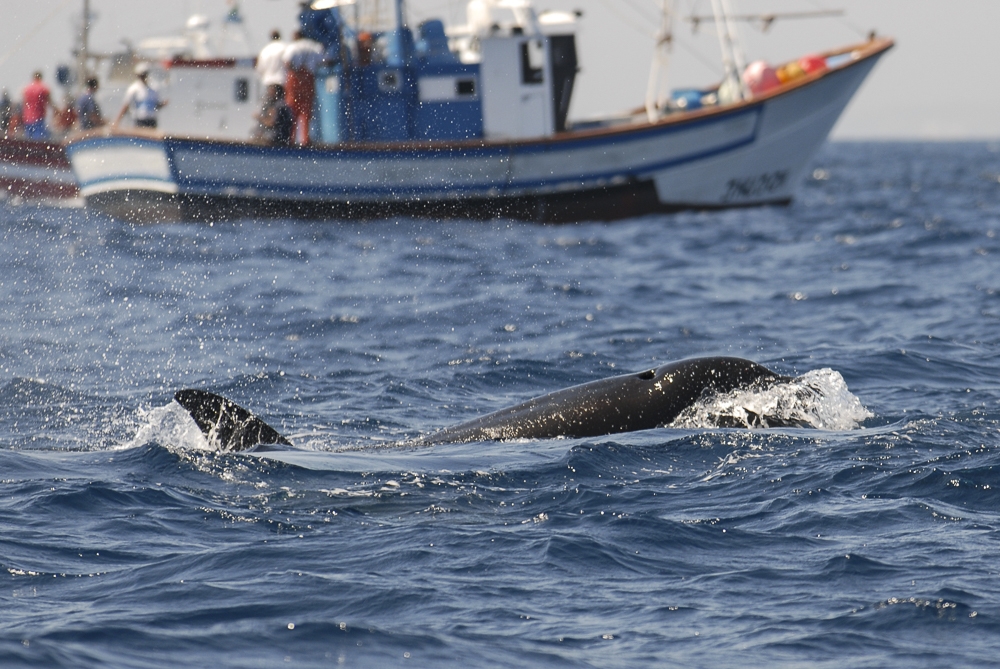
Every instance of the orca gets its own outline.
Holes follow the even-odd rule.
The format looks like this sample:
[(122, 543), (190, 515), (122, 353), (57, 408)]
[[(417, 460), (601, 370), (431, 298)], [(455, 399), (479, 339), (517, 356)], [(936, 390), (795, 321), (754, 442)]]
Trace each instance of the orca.
[[(748, 360), (732, 357), (704, 357), (673, 362), (654, 369), (599, 380), (556, 391), (442, 430), (406, 443), (412, 445), (429, 445), (478, 441), (501, 441), (517, 439), (545, 439), (559, 437), (589, 437), (656, 428), (670, 423), (685, 410), (703, 398), (742, 389), (764, 389), (794, 380)], [(175, 399), (192, 417), (213, 448), (225, 451), (238, 451), (265, 445), (293, 446), (288, 440), (257, 416), (224, 397), (203, 390), (185, 389), (175, 393)], [(776, 427), (801, 426), (772, 416), (762, 416), (748, 412), (750, 427)], [(719, 427), (747, 427), (747, 422), (723, 419)]]
[(210, 445), (219, 450), (228, 451), (246, 450), (258, 445), (274, 445), (293, 446), (290, 442), (277, 431), (252, 413), (228, 399), (210, 392), (194, 389), (184, 389), (175, 393), (175, 399), (191, 416), (208, 441)]

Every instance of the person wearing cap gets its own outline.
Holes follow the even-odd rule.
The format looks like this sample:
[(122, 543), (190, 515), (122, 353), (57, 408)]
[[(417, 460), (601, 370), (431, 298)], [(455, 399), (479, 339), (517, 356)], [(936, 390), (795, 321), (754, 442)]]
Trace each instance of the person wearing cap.
[(161, 100), (157, 92), (148, 84), (149, 68), (148, 63), (139, 63), (135, 69), (137, 79), (126, 91), (124, 103), (114, 123), (116, 128), (126, 113), (131, 111), (136, 127), (145, 128), (157, 128), (157, 111), (166, 105), (167, 101)]

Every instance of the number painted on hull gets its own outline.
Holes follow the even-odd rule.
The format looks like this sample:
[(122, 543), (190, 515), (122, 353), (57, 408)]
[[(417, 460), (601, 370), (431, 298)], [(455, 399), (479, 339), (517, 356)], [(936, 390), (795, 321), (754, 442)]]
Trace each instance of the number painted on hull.
[(760, 197), (777, 191), (786, 184), (788, 177), (787, 169), (762, 174), (747, 178), (736, 178), (728, 180), (727, 189), (722, 201), (729, 202)]

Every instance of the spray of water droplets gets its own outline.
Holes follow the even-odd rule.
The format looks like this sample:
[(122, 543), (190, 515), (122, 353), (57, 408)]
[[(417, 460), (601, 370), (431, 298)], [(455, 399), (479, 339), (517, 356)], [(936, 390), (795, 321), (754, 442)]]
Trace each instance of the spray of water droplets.
[(856, 428), (872, 415), (849, 390), (842, 376), (832, 369), (826, 368), (809, 372), (788, 382), (765, 388), (740, 390), (706, 397), (681, 413), (668, 427), (690, 429), (725, 427), (759, 427), (792, 426), (810, 427), (826, 430), (848, 430)]

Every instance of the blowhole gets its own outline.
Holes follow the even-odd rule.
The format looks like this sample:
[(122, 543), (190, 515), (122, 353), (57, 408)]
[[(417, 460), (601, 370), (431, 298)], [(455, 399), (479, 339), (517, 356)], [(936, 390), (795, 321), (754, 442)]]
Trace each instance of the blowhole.
[(638, 378), (645, 380), (651, 380), (655, 378), (655, 370), (651, 370), (643, 372), (638, 374)]

